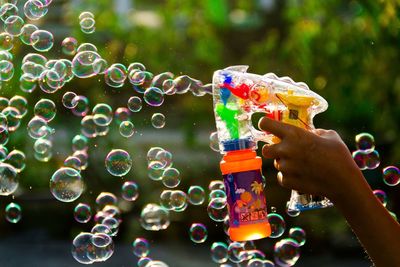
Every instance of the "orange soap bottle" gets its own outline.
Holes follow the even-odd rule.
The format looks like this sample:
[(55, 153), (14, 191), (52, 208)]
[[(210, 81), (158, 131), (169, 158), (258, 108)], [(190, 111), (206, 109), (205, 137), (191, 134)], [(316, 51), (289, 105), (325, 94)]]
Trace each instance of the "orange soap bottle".
[(241, 241), (254, 240), (268, 237), (271, 233), (270, 223), (268, 223), (266, 201), (263, 188), (264, 184), (261, 172), (262, 161), (251, 148), (239, 150), (227, 151), (220, 163), (220, 167), (224, 178), (224, 183), (227, 196), (227, 201), (229, 213), (229, 235), (231, 240), (236, 241)]

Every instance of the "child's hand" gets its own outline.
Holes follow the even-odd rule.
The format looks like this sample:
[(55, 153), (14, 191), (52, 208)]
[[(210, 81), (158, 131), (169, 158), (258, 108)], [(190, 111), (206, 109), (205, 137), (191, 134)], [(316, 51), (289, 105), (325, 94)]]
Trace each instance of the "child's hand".
[(311, 132), (300, 128), (264, 117), (259, 122), (259, 129), (270, 132), (281, 139), (280, 143), (272, 145), (264, 145), (262, 152), (264, 157), (275, 159), (274, 165), (278, 171), (278, 180), (281, 185), (288, 188), (297, 190), (303, 193), (326, 196), (334, 202), (347, 194), (356, 187), (358, 182), (349, 177), (363, 177), (355, 174), (360, 172), (347, 147), (339, 136), (335, 131), (331, 130), (316, 129)]

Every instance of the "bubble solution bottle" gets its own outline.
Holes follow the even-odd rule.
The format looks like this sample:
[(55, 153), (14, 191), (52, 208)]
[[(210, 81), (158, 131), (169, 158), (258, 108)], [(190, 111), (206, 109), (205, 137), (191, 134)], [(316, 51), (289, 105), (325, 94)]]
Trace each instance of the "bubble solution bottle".
[[(229, 213), (229, 235), (231, 240), (236, 241), (243, 241), (254, 240), (268, 237), (271, 233), (271, 229), (267, 217), (267, 213), (266, 202), (264, 194), (264, 184), (261, 172), (262, 160), (257, 156), (255, 151), (251, 149), (251, 141), (243, 139), (223, 143), (226, 152), (220, 164), (221, 171), (223, 175), (225, 188), (227, 195), (227, 201)], [(243, 148), (238, 150), (238, 145)]]

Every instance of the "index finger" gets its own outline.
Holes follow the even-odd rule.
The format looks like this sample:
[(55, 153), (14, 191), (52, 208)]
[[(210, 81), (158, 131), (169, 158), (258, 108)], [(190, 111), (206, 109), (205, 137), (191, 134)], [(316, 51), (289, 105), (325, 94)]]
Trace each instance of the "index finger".
[(271, 119), (267, 117), (264, 117), (260, 119), (258, 125), (261, 130), (272, 133), (273, 134), (278, 137), (282, 138), (286, 136), (287, 131), (289, 130), (288, 127), (289, 125), (285, 123), (274, 120)]

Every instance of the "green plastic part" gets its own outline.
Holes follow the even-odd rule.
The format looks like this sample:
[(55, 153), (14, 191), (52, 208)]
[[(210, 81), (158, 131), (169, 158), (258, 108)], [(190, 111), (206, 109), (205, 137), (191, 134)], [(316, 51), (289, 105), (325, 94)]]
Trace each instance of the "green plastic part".
[(216, 105), (216, 113), (218, 114), (222, 121), (224, 121), (229, 132), (231, 139), (238, 139), (239, 137), (239, 123), (237, 119), (236, 119), (238, 112), (238, 110), (234, 108), (231, 109), (224, 105), (220, 103)]

